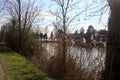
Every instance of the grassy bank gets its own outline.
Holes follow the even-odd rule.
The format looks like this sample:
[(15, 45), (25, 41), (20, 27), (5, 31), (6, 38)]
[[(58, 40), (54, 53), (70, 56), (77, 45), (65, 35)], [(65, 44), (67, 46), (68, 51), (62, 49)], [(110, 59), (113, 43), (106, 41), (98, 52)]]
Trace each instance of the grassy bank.
[(30, 63), (27, 59), (15, 52), (9, 48), (2, 44), (0, 44), (0, 55), (2, 58), (2, 62), (4, 69), (4, 70), (6, 74), (7, 80), (54, 80), (50, 78), (49, 79), (48, 75), (47, 75), (40, 70), (34, 65)]

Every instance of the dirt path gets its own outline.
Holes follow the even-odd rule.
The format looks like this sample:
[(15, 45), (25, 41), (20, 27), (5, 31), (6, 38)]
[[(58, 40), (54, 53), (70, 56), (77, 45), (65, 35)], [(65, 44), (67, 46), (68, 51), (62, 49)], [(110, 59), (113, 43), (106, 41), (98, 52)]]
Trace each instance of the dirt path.
[(0, 53), (0, 80), (5, 80), (4, 77), (5, 75), (2, 64), (2, 58)]

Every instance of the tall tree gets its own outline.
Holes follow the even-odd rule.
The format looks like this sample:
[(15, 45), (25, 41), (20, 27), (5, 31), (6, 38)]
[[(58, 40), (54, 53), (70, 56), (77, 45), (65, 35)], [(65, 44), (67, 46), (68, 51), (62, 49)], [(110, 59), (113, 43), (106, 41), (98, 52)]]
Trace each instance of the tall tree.
[(19, 29), (18, 27), (19, 33), (19, 39), (18, 46), (18, 50), (21, 50), (21, 44), (22, 40), (21, 31), (21, 0), (17, 0), (18, 6), (18, 17)]
[[(87, 2), (83, 0), (75, 0), (77, 1), (73, 0), (51, 0), (55, 2), (54, 3), (58, 6), (53, 6), (56, 7), (56, 11), (52, 10), (54, 11), (50, 10), (50, 11), (52, 14), (56, 16), (56, 22), (54, 22), (55, 28), (58, 29), (62, 29), (65, 34), (66, 32), (68, 28), (68, 27), (72, 25), (73, 26), (72, 22), (73, 24), (75, 21), (79, 22), (80, 20), (80, 16), (81, 14), (85, 14), (86, 12), (91, 10), (91, 7), (93, 3), (94, 5), (94, 1), (91, 5), (91, 3), (87, 4)], [(85, 5), (80, 5), (83, 4)], [(87, 17), (87, 14), (86, 15)]]
[(15, 35), (17, 43), (16, 41), (16, 44), (10, 44), (13, 45), (17, 45), (15, 46), (16, 50), (17, 51), (21, 51), (23, 47), (23, 46), (28, 38), (28, 35), (30, 31), (32, 28), (32, 26), (38, 21), (36, 21), (38, 18), (39, 13), (41, 8), (40, 7), (37, 3), (37, 0), (4, 0), (5, 5), (6, 3), (5, 7), (6, 13), (9, 17), (10, 26), (11, 24), (12, 26), (8, 28), (12, 28), (15, 29), (11, 32), (15, 32), (16, 31)]
[(115, 80), (120, 79), (120, 46), (119, 48), (120, 44), (120, 40), (119, 42), (120, 38), (120, 32), (119, 34), (120, 28), (120, 0), (108, 0), (108, 1), (110, 8), (111, 15), (110, 16), (108, 26), (108, 30), (109, 32), (107, 42), (107, 51), (105, 65), (105, 75), (104, 79), (107, 80)]
[(59, 80), (64, 79), (64, 78), (66, 74), (66, 68), (67, 52), (68, 44), (70, 44), (66, 41), (68, 41), (67, 38), (67, 31), (68, 27), (72, 25), (73, 24), (70, 24), (75, 22), (74, 20), (78, 21), (78, 22), (80, 21), (79, 16), (85, 12), (86, 11), (90, 10), (90, 6), (92, 6), (92, 4), (87, 4), (86, 2), (86, 5), (79, 7), (84, 1), (82, 0), (51, 0), (57, 5), (56, 8), (57, 9), (54, 13), (54, 10), (50, 12), (56, 16), (56, 21), (53, 23), (56, 29), (58, 30), (62, 30), (63, 34), (62, 32), (62, 36), (58, 36), (62, 38), (59, 39), (61, 45), (58, 47), (61, 47), (61, 56), (62, 54), (61, 58), (61, 62), (59, 66), (61, 66), (61, 69), (59, 71), (60, 75), (59, 76)]

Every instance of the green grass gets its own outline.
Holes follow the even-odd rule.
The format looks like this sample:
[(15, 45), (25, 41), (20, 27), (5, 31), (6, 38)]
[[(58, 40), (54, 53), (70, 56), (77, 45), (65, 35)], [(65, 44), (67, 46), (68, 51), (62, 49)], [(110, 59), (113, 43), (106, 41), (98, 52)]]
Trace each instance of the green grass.
[(6, 75), (7, 76), (7, 80), (54, 80), (50, 78), (49, 77), (48, 75), (44, 73), (34, 65), (31, 63), (25, 58), (19, 54), (13, 51), (9, 48), (2, 44), (0, 44), (0, 54), (2, 57), (3, 64)]

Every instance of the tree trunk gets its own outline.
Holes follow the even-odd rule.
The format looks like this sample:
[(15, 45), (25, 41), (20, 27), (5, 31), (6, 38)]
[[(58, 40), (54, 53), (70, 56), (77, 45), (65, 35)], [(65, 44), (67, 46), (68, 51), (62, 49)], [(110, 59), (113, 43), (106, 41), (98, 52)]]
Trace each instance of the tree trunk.
[(21, 49), (22, 39), (21, 26), (21, 0), (18, 0), (18, 4), (19, 12), (18, 16), (19, 28), (19, 37), (18, 50), (16, 50), (20, 52)]
[(107, 43), (107, 50), (106, 54), (105, 69), (105, 74), (104, 79), (107, 80), (115, 80), (120, 79), (120, 40), (119, 42), (120, 38), (120, 31), (119, 33), (120, 29), (120, 0), (108, 0), (109, 6), (110, 6), (111, 14), (108, 25), (108, 31), (109, 31)]

